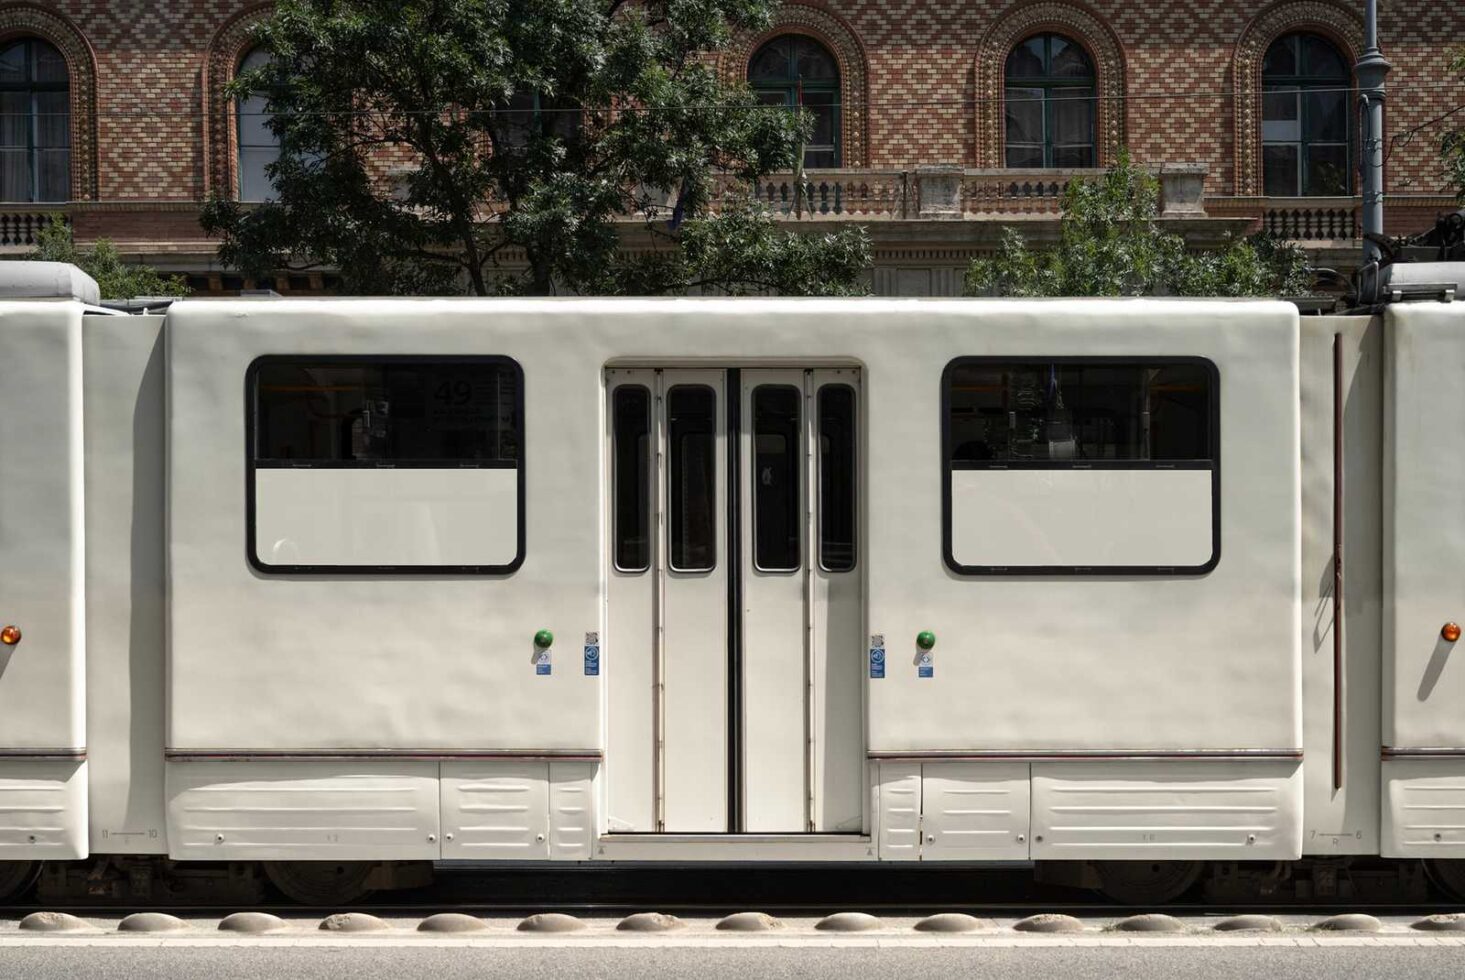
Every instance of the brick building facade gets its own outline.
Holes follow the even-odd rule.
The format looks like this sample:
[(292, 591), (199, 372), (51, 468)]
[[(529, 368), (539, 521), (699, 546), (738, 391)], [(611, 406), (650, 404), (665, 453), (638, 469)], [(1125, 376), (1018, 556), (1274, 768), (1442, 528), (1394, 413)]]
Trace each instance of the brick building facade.
[[(994, 243), (1003, 224), (1021, 223), (1039, 238), (1053, 230), (1058, 194), (1075, 167), (1012, 167), (1013, 77), (1009, 61), (1029, 39), (1049, 37), (1073, 48), (1060, 74), (1091, 106), (1072, 128), (1089, 135), (1066, 150), (1044, 121), (1042, 141), (1032, 145), (1101, 167), (1126, 147), (1138, 162), (1170, 171), (1166, 219), (1198, 241), (1266, 224), (1345, 264), (1357, 253), (1356, 176), (1320, 195), (1303, 168), (1299, 186), (1279, 195), (1266, 170), (1301, 155), (1356, 154), (1356, 130), (1345, 135), (1352, 149), (1325, 146), (1323, 137), (1288, 148), (1285, 125), (1262, 125), (1287, 109), (1264, 108), (1264, 61), (1279, 37), (1314, 36), (1351, 67), (1362, 44), (1362, 0), (1203, 0), (1182, 4), (1157, 0), (798, 0), (782, 7), (769, 31), (737, 38), (717, 61), (725, 76), (742, 78), (765, 43), (788, 34), (808, 38), (832, 60), (834, 167), (813, 171), (814, 192), (809, 209), (786, 207), (789, 220), (812, 224), (854, 220), (868, 224), (877, 245), (876, 291), (950, 294), (970, 256)], [(23, 249), (45, 214), (66, 213), (83, 242), (103, 235), (164, 270), (186, 272), (203, 292), (244, 285), (220, 267), (196, 220), (200, 202), (236, 192), (240, 181), (237, 119), (223, 88), (249, 50), (248, 26), (271, 8), (250, 0), (0, 0), (0, 53), (20, 39), (43, 41), (64, 58), (70, 109), (69, 198), (0, 201), (0, 251)], [(1465, 5), (1424, 0), (1385, 0), (1380, 4), (1381, 46), (1395, 67), (1389, 78), (1387, 183), (1389, 232), (1418, 231), (1453, 204), (1439, 172), (1435, 119), (1465, 103), (1465, 82), (1447, 72), (1451, 49), (1465, 39)], [(0, 127), (0, 151), (13, 169), (37, 151), (39, 123), (23, 144), (19, 129)], [(12, 116), (32, 81), (16, 66), (0, 71), (0, 95)], [(787, 180), (774, 179), (759, 192), (781, 208), (789, 200)], [(330, 287), (319, 276), (259, 285), (311, 290)], [(25, 173), (15, 168), (5, 196), (22, 197)], [(1042, 77), (1021, 90), (1047, 99)], [(1049, 119), (1069, 110), (1048, 102)]]

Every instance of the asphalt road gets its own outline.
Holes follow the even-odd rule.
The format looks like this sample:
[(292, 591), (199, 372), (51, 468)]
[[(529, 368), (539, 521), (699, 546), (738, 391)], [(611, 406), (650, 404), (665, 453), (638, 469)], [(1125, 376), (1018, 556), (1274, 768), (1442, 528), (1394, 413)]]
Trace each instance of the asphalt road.
[(1171, 980), (1175, 978), (1240, 977), (1270, 980), (1377, 980), (1394, 977), (1421, 980), (1459, 980), (1461, 948), (1350, 946), (1295, 948), (1244, 946), (1037, 948), (1009, 947), (848, 949), (801, 946), (749, 948), (503, 948), (372, 946), (358, 948), (170, 947), (77, 946), (0, 949), (0, 979), (35, 980), (257, 980), (277, 977), (292, 980), (406, 980), (417, 977), (441, 980), (504, 978), (515, 980), (652, 980), (689, 977), (698, 980), (850, 980), (869, 978), (928, 980), (1071, 977), (1086, 980)]

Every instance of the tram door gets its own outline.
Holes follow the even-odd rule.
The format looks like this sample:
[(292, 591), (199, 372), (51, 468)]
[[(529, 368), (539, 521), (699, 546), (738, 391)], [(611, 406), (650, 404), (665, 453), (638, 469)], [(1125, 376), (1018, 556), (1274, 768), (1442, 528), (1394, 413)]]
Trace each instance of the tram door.
[(859, 374), (851, 369), (614, 369), (607, 372), (609, 579), (604, 659), (608, 700), (607, 800), (611, 832), (716, 833), (859, 832), (863, 822), (862, 586), (859, 559)]

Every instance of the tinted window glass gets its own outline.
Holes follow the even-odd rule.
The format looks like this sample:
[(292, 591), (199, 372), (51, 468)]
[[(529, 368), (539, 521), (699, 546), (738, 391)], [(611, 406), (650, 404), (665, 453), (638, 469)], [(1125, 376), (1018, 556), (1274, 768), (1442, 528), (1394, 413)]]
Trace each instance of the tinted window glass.
[(255, 460), (308, 465), (375, 465), (398, 462), (492, 465), (517, 463), (521, 458), (522, 423), (519, 372), (513, 364), (497, 359), (342, 361), (273, 358), (259, 364), (254, 374)]
[(1076, 462), (1110, 460), (1194, 461), (1212, 458), (1211, 375), (1205, 365), (1193, 362), (1129, 364), (1118, 362), (1062, 363), (1036, 361), (964, 363), (953, 368), (948, 375), (948, 459), (957, 463), (1066, 460)]
[(801, 567), (800, 465), (800, 391), (792, 386), (763, 385), (753, 391), (754, 433), (753, 489), (754, 499), (754, 565), (761, 570), (790, 571)]
[(614, 389), (613, 404), (614, 456), (614, 551), (616, 568), (627, 571), (642, 571), (650, 566), (650, 398), (648, 389), (642, 386), (624, 385)]
[(855, 397), (853, 388), (843, 385), (826, 385), (820, 389), (818, 398), (820, 496), (819, 502), (820, 550), (821, 565), (826, 571), (841, 572), (853, 569), (856, 562), (856, 462)]
[(672, 386), (667, 395), (668, 435), (670, 462), (670, 566), (676, 571), (708, 571), (716, 565), (716, 500), (716, 409), (714, 392), (707, 386)]

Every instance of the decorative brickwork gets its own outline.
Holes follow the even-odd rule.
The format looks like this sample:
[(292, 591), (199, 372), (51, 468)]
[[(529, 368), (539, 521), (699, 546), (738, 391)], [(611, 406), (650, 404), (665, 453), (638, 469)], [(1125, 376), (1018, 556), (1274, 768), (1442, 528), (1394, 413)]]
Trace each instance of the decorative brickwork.
[(841, 124), (841, 165), (848, 168), (868, 167), (868, 73), (865, 53), (858, 37), (843, 19), (826, 8), (807, 3), (789, 3), (774, 14), (772, 26), (760, 33), (741, 34), (722, 52), (720, 68), (723, 78), (744, 82), (751, 57), (763, 44), (777, 36), (788, 34), (805, 34), (817, 40), (831, 51), (837, 60), (840, 74)]
[(1349, 9), (1321, 0), (1283, 0), (1263, 11), (1245, 27), (1237, 41), (1233, 63), (1234, 101), (1235, 193), (1239, 196), (1261, 195), (1261, 76), (1263, 56), (1272, 42), (1282, 35), (1298, 31), (1309, 31), (1325, 36), (1338, 45), (1350, 65), (1355, 62), (1363, 46), (1363, 25)]
[(1098, 96), (1097, 135), (1098, 159), (1103, 166), (1113, 162), (1126, 143), (1125, 59), (1119, 39), (1088, 9), (1075, 3), (1043, 1), (1015, 6), (996, 20), (978, 45), (975, 67), (975, 155), (978, 167), (1003, 167), (1005, 132), (1003, 102), (1005, 63), (1012, 48), (1035, 34), (1053, 32), (1067, 36), (1083, 45), (1095, 67)]
[(263, 3), (247, 8), (226, 21), (213, 36), (207, 48), (202, 87), (205, 126), (203, 131), (204, 157), (207, 162), (203, 188), (206, 197), (237, 197), (238, 129), (236, 125), (235, 100), (225, 91), (251, 45), (251, 29), (272, 11), (273, 3)]
[(98, 197), (96, 91), (97, 69), (95, 55), (85, 35), (66, 17), (52, 10), (28, 3), (0, 5), (0, 44), (25, 36), (40, 38), (55, 46), (65, 59), (69, 74), (71, 187), (71, 200), (90, 200)]

